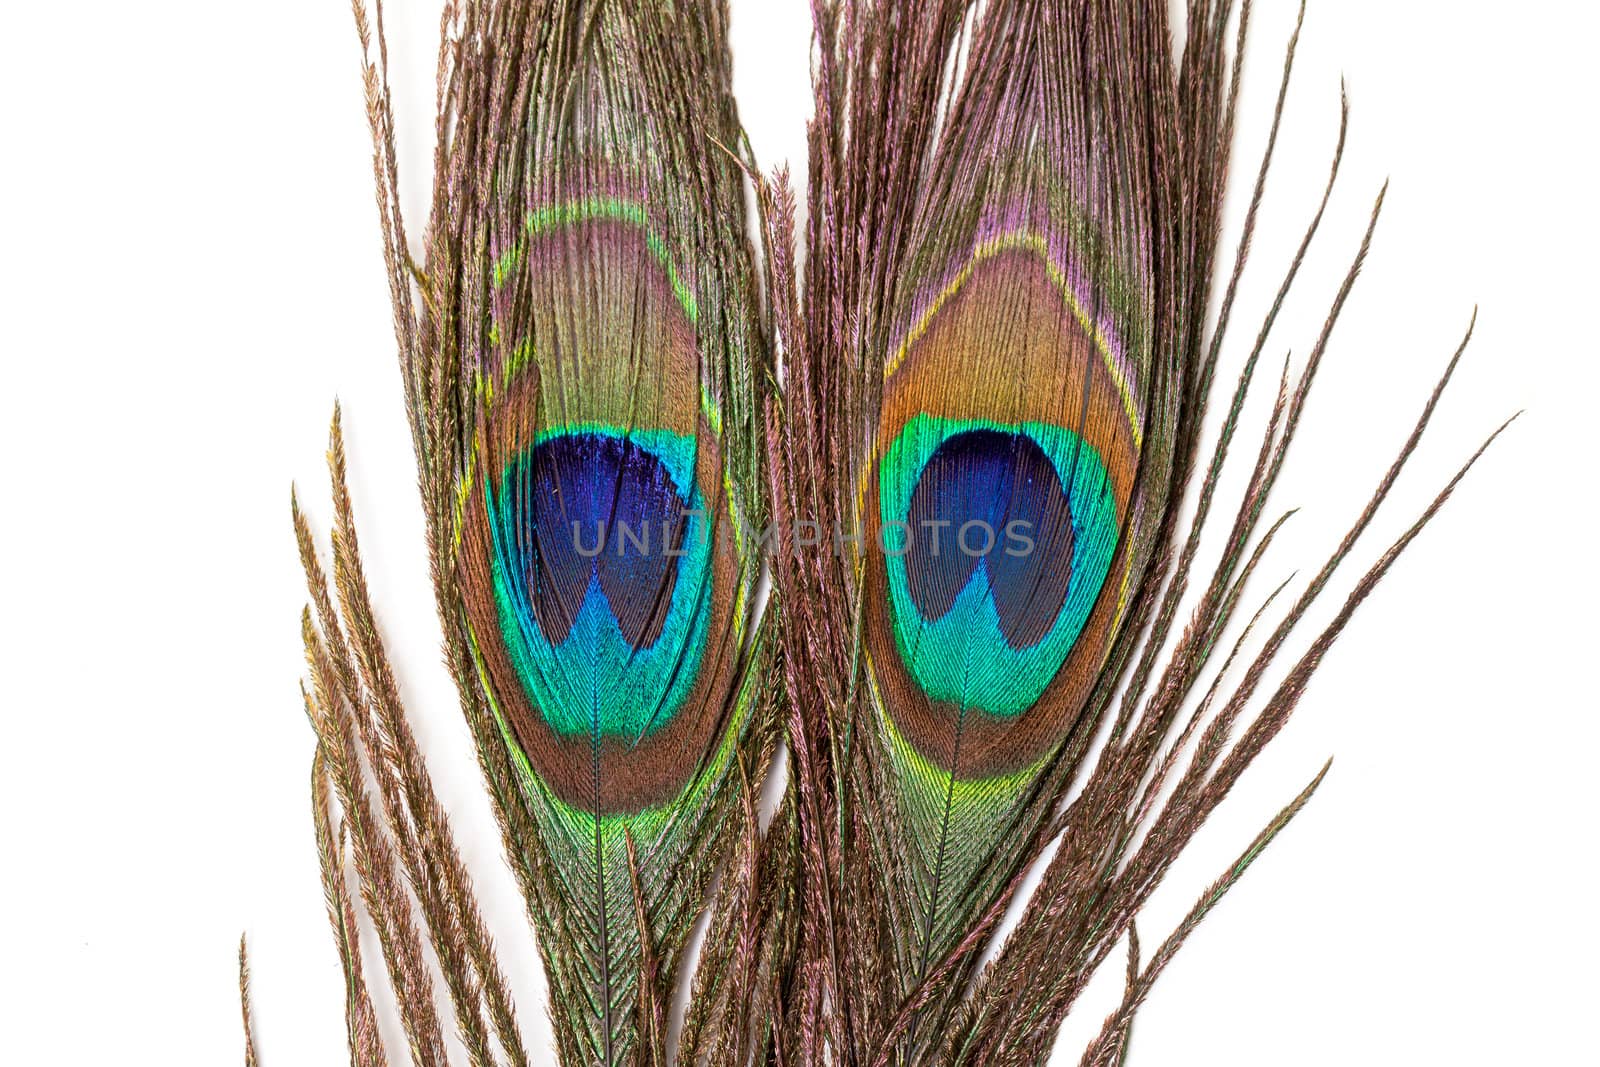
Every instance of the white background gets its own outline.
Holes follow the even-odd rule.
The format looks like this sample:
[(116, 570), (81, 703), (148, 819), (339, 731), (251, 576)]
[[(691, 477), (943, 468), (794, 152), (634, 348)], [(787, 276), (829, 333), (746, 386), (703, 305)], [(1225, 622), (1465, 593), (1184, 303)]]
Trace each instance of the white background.
[[(354, 33), (337, 0), (89, 2), (7, 5), (0, 34), (0, 405), (6, 492), (0, 690), (0, 1059), (14, 1064), (227, 1064), (241, 1054), (232, 959), (239, 932), (250, 932), (264, 1066), (342, 1062), (341, 988), (319, 894), (306, 790), (313, 739), (298, 706), (300, 587), (287, 514), (292, 479), (320, 528), (328, 516), (321, 458), (333, 398), (343, 399), (369, 571), (413, 715), (500, 937), (533, 1042), (546, 1041), (542, 983), (439, 655), (381, 265)], [(1354, 116), (1345, 177), (1319, 246), (1267, 354), (1306, 353), (1378, 185), (1395, 180), (1372, 259), (1338, 334), (1276, 502), (1301, 506), (1260, 582), (1320, 565), (1399, 443), (1477, 302), (1479, 334), (1427, 440), (1351, 569), (1375, 556), (1494, 424), (1527, 409), (1336, 647), (1292, 723), (1177, 869), (1142, 925), (1152, 944), (1267, 817), (1333, 753), (1335, 768), (1313, 805), (1197, 934), (1151, 1000), (1135, 1036), (1134, 1064), (1599, 1064), (1596, 901), (1595, 484), (1596, 94), (1591, 64), (1600, 19), (1587, 4), (1317, 0), (1310, 11), (1281, 151), (1229, 360), (1234, 367), (1321, 187), (1344, 74)], [(802, 0), (735, 2), (736, 89), (759, 158), (802, 166), (809, 28)], [(435, 0), (392, 0), (389, 13), (409, 217), (420, 224), (426, 197), (437, 7)], [(1294, 4), (1262, 0), (1248, 62), (1239, 176), (1254, 170)], [(1100, 984), (1070, 1024), (1057, 1061), (1068, 1064), (1117, 990)]]

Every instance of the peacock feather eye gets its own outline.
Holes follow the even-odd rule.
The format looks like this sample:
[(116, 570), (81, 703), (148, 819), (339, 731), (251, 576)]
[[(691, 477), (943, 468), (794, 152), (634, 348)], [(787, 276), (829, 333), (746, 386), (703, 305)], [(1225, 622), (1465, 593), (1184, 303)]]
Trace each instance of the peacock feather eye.
[[(731, 665), (710, 651), (732, 634), (741, 585), (737, 553), (718, 549), (718, 516), (729, 501), (723, 488), (721, 439), (703, 401), (696, 324), (702, 311), (688, 279), (638, 201), (617, 195), (576, 198), (531, 211), (522, 232), (498, 260), (495, 337), (501, 357), (484, 369), (478, 464), (463, 490), (461, 543), (468, 579), (463, 584), (474, 639), (494, 703), (538, 783), (577, 810), (620, 814), (671, 803), (690, 785), (700, 765), (682, 752), (707, 753), (719, 727)], [(530, 304), (545, 313), (517, 315)]]
[(927, 762), (965, 780), (995, 776), (1026, 768), (1047, 755), (1082, 704), (1113, 629), (1116, 597), (1105, 593), (1116, 569), (1139, 453), (1139, 423), (1122, 333), (1089, 279), (1060, 245), (1025, 227), (983, 235), (941, 278), (912, 301), (902, 339), (889, 358), (879, 428), (880, 447), (866, 503), (867, 519), (883, 532), (883, 548), (868, 568), (879, 595), (868, 597), (868, 641), (889, 727)]

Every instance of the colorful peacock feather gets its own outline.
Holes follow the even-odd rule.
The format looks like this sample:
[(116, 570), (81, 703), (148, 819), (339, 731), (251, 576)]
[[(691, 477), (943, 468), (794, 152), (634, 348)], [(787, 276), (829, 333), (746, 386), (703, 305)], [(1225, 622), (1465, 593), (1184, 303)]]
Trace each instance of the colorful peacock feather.
[[(830, 4), (823, 19), (812, 189), (808, 307), (827, 310), (791, 344), (803, 359), (836, 361), (791, 377), (822, 398), (819, 377), (832, 374), (835, 421), (857, 429), (866, 448), (845, 456), (852, 482), (822, 490), (841, 501), (835, 520), (874, 533), (837, 583), (832, 632), (861, 635), (836, 655), (862, 666), (858, 690), (827, 695), (858, 728), (834, 788), (862, 826), (861, 862), (884, 884), (880, 974), (847, 979), (865, 1013), (893, 1009), (958, 945), (1018, 867), (1051, 800), (1055, 760), (1080, 723), (1144, 577), (1167, 498), (1185, 318), (1171, 298), (1185, 253), (1177, 209), (1180, 135), (1163, 19), (1135, 4), (992, 3), (977, 17), (968, 3), (920, 4)], [(775, 465), (780, 500), (840, 458), (803, 456)], [(964, 49), (965, 78), (941, 77), (956, 50)], [(883, 235), (867, 255), (849, 237), (862, 229)], [(867, 1053), (866, 1037), (839, 1031), (834, 1040)]]
[[(1104, 100), (1084, 90), (1089, 74), (1067, 53), (1056, 78), (1028, 77), (1026, 61), (1006, 50), (1049, 45), (1048, 25), (997, 4), (974, 42), (973, 69), (1015, 72), (999, 86), (985, 79), (991, 105), (958, 112), (931, 160), (932, 186), (910, 218), (907, 247), (882, 325), (887, 339), (877, 420), (860, 506), (865, 528), (883, 531), (882, 552), (868, 552), (861, 596), (867, 657), (866, 677), (883, 742), (884, 773), (904, 841), (884, 844), (900, 854), (908, 971), (917, 974), (960, 937), (980, 879), (1020, 803), (1073, 726), (1103, 664), (1147, 556), (1149, 498), (1163, 490), (1157, 478), (1135, 485), (1143, 454), (1170, 447), (1171, 419), (1152, 418), (1156, 350), (1172, 348), (1155, 319), (1154, 235), (1167, 223), (1145, 188), (1157, 130), (1114, 103), (1149, 98), (1137, 54), (1110, 66)], [(1085, 24), (1053, 27), (1074, 37), (1110, 30)]]
[(748, 795), (758, 787), (776, 740), (756, 589), (761, 567), (754, 536), (765, 523), (756, 421), (765, 350), (747, 225), (722, 4), (632, 0), (478, 0), (447, 10), (435, 196), (423, 264), (411, 265), (394, 192), (393, 150), (381, 50), (368, 69), (383, 211), (411, 413), (433, 541), (435, 577), (451, 660), (546, 960), (563, 1062), (609, 1065), (665, 1056), (665, 1016), (675, 964), (719, 863), (754, 822)]
[[(1269, 638), (1231, 697), (1198, 686), (1277, 527), (1261, 520), (1323, 354), (1372, 236), (1369, 231), (1297, 383), (1285, 379), (1224, 551), (1163, 671), (1157, 673), (1259, 357), (1301, 260), (1293, 260), (1248, 360), (1212, 457), (1199, 454), (1200, 432), (1272, 153), (1269, 145), (1217, 325), (1206, 329), (1238, 79), (1229, 59), (1230, 2), (1190, 2), (1182, 40), (1167, 26), (1167, 5), (1139, 0), (838, 0), (816, 4), (818, 41), (803, 276), (791, 261), (795, 204), (782, 177), (761, 196), (785, 386), (768, 435), (775, 512), (782, 528), (818, 507), (853, 548), (819, 563), (779, 556), (796, 800), (807, 845), (799, 881), (806, 919), (793, 992), (802, 1058), (857, 1064), (1042, 1064), (1058, 1023), (1114, 946), (1130, 943), (1128, 1000), (1083, 1062), (1120, 1063), (1134, 1012), (1176, 946), (1316, 787), (1292, 802), (1145, 967), (1132, 921), (1168, 866), (1289, 712), (1328, 643), (1421, 523), (1378, 562), (1327, 631), (1230, 747), (1230, 734), (1285, 638), (1348, 554), (1427, 424), (1433, 401), (1358, 525)], [(1026, 877), (1052, 841), (1060, 842), (1013, 935), (990, 944)], [(1185, 493), (1199, 502), (1188, 536), (1178, 536)], [(1237, 15), (1240, 50), (1249, 19), (1248, 2)]]
[(725, 91), (727, 72), (718, 10), (642, 1), (507, 5), (538, 41), (525, 64), (487, 86), (513, 125), (502, 148), (479, 163), (495, 196), (465, 218), (483, 289), (463, 285), (469, 316), (459, 330), (467, 406), (453, 541), (461, 603), (459, 623), (495, 723), (503, 732), (548, 881), (538, 901), (565, 1060), (606, 1065), (628, 1062), (667, 994), (643, 968), (655, 956), (669, 974), (740, 814), (738, 762), (760, 763), (763, 654), (756, 626), (754, 531), (763, 520), (751, 437), (756, 371), (763, 356), (737, 163), (713, 138), (735, 144), (740, 134)]

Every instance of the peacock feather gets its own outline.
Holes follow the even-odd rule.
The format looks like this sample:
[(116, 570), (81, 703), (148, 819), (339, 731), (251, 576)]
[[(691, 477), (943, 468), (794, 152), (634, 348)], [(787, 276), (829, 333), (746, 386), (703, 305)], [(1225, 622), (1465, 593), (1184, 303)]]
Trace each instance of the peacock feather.
[(665, 1012), (679, 954), (719, 865), (754, 823), (748, 794), (758, 787), (775, 742), (757, 590), (761, 565), (754, 534), (765, 525), (756, 397), (766, 353), (746, 217), (722, 3), (661, 0), (473, 0), (447, 10), (435, 191), (423, 265), (411, 264), (393, 195), (381, 46), (367, 77), (378, 104), (379, 175), (412, 421), (420, 458), (448, 651), (545, 957), (562, 1062), (608, 1065), (664, 1058)]
[[(901, 935), (893, 939), (904, 993), (958, 942), (1009, 867), (1030, 806), (1098, 680), (1149, 558), (1150, 516), (1160, 513), (1165, 481), (1146, 475), (1172, 447), (1173, 320), (1158, 306), (1173, 264), (1157, 253), (1175, 222), (1165, 213), (1161, 145), (1176, 133), (1172, 114), (1148, 111), (1159, 100), (1146, 27), (1113, 5), (997, 3), (983, 13), (971, 35), (967, 79), (952, 88), (946, 126), (932, 145), (901, 223), (904, 235), (878, 317), (860, 352), (865, 380), (860, 397), (870, 435), (855, 503), (863, 528), (878, 532), (862, 554), (859, 601), (870, 741), (862, 746), (873, 804), (888, 809), (887, 830), (875, 838)], [(948, 4), (929, 19), (930, 30), (964, 23), (966, 4)]]
[[(1165, 4), (1139, 0), (826, 0), (819, 2), (803, 270), (791, 256), (798, 211), (782, 174), (761, 195), (783, 381), (768, 440), (773, 504), (781, 529), (816, 517), (842, 531), (835, 554), (780, 553), (773, 571), (783, 599), (795, 799), (806, 844), (798, 880), (806, 915), (792, 992), (801, 1053), (860, 1065), (1039, 1064), (1049, 1056), (1057, 1025), (1115, 946), (1129, 946), (1128, 995), (1082, 1062), (1119, 1064), (1138, 1005), (1183, 938), (1312, 794), (1320, 775), (1277, 816), (1149, 962), (1141, 961), (1134, 916), (1233, 782), (1287, 718), (1327, 645), (1452, 488), (1377, 562), (1255, 719), (1242, 715), (1283, 643), (1358, 540), (1428, 423), (1437, 392), (1356, 525), (1259, 648), (1231, 693), (1220, 684), (1278, 594), (1268, 597), (1217, 670), (1213, 658), (1279, 525), (1263, 518), (1314, 378), (1373, 236), (1370, 227), (1297, 378), (1288, 365), (1218, 562), (1180, 628), (1178, 614), (1260, 357), (1332, 192), (1345, 137), (1342, 117), (1328, 186), (1257, 336), (1208, 457), (1199, 443), (1281, 120), (1298, 30), (1286, 53), (1277, 111), (1218, 318), (1208, 325), (1248, 3), (1194, 1), (1176, 32)], [(995, 941), (1008, 912), (1016, 930)]]
[[(1131, 546), (1136, 474), (1145, 437), (1150, 360), (1149, 284), (1129, 286), (1113, 262), (1070, 238), (1070, 220), (1005, 202), (976, 209), (970, 230), (958, 238), (947, 223), (930, 222), (949, 266), (905, 291), (884, 369), (879, 420), (861, 508), (866, 528), (881, 531), (880, 551), (867, 555), (863, 592), (868, 680), (906, 848), (899, 865), (917, 936), (917, 967), (958, 938), (973, 887), (1021, 798), (1076, 721), (1127, 604), (1120, 598), (1140, 561)], [(1041, 172), (1039, 189), (1016, 193), (1014, 204), (1049, 201), (1050, 181)]]
[[(747, 737), (753, 694), (755, 562), (737, 532), (757, 504), (729, 475), (718, 402), (703, 396), (699, 308), (636, 201), (605, 197), (591, 215), (582, 203), (557, 209), (557, 225), (529, 224), (525, 256), (509, 257), (507, 270), (526, 290), (498, 297), (508, 309), (525, 301), (524, 326), (484, 368), (473, 460), (461, 482), (459, 554), (465, 627), (496, 723), (505, 731), (524, 793), (538, 822), (544, 861), (560, 873), (557, 899), (571, 931), (583, 930), (566, 980), (583, 1056), (619, 1063), (634, 1038), (642, 935), (673, 946), (687, 933), (706, 881), (707, 817), (723, 796), (739, 746)], [(722, 358), (747, 359), (754, 334), (729, 337), (719, 315), (704, 341)], [(632, 890), (641, 884), (650, 928), (642, 929)]]
[(500, 91), (508, 105), (523, 101), (522, 130), (489, 171), (498, 196), (478, 219), (485, 315), (467, 341), (470, 444), (459, 478), (455, 536), (463, 628), (491, 712), (507, 743), (548, 879), (546, 947), (566, 1060), (575, 1063), (627, 1063), (665, 993), (641, 990), (647, 958), (659, 958), (669, 975), (738, 813), (736, 761), (754, 762), (752, 718), (764, 690), (754, 594), (759, 565), (750, 532), (763, 516), (750, 435), (754, 384), (762, 350), (736, 161), (712, 140), (737, 143), (737, 123), (715, 80), (697, 89), (688, 72), (716, 68), (722, 30), (715, 6), (602, 0), (527, 6), (542, 52)]

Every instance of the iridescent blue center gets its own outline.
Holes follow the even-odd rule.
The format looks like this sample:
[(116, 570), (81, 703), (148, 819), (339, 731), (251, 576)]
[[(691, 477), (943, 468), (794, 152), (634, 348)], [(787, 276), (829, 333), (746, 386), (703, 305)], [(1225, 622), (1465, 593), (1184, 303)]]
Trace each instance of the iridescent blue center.
[(696, 679), (709, 618), (710, 540), (706, 514), (694, 477), (694, 438), (662, 432), (587, 430), (548, 436), (506, 467), (489, 502), (495, 552), (495, 583), (502, 633), (528, 696), (555, 731), (564, 734), (594, 732), (639, 738), (674, 715)]
[(1106, 580), (1119, 536), (1116, 505), (1104, 465), (1097, 452), (1072, 431), (1040, 423), (1005, 424), (919, 415), (909, 421), (883, 457), (879, 482), (891, 614), (898, 652), (911, 676), (931, 698), (1002, 716), (1016, 716), (1035, 703), (1071, 653)]

